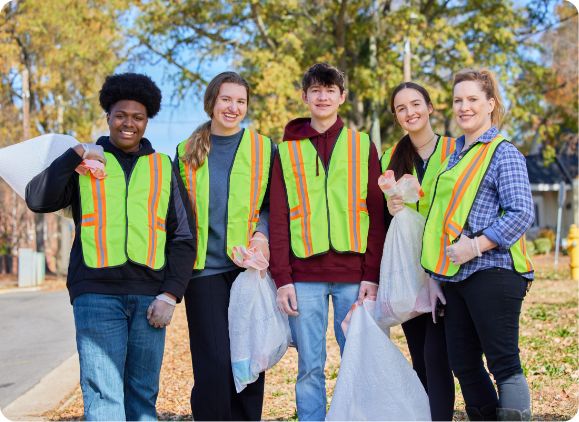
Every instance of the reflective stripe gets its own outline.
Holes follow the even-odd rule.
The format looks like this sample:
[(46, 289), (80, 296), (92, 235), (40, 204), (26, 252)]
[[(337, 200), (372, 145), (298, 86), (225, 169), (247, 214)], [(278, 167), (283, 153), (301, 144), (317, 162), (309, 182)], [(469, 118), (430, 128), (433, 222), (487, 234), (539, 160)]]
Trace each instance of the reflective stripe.
[(359, 155), (359, 134), (354, 130), (348, 130), (348, 141), (349, 145), (348, 152), (348, 160), (350, 164), (349, 168), (348, 185), (350, 200), (348, 204), (349, 211), (350, 237), (350, 249), (354, 251), (359, 251), (359, 223), (358, 212), (359, 208), (358, 203), (358, 190), (360, 176), (358, 171)]
[(302, 233), (302, 237), (307, 257), (312, 254), (312, 246), (311, 231), (309, 225), (309, 201), (306, 182), (305, 179), (305, 171), (303, 167), (303, 159), (301, 150), (301, 146), (298, 141), (290, 142), (290, 159), (295, 170), (294, 172), (301, 214)]
[(250, 210), (248, 222), (248, 232), (247, 239), (251, 239), (253, 228), (253, 223), (257, 222), (259, 215), (259, 202), (263, 168), (262, 158), (263, 154), (263, 141), (257, 132), (250, 132), (251, 140), (251, 161), (254, 167), (253, 171), (251, 172), (250, 193)]
[(443, 137), (443, 143), (441, 151), (441, 157), (440, 162), (443, 163), (446, 159), (452, 152), (453, 151), (452, 147), (453, 141), (452, 143), (452, 138), (448, 137)]
[(290, 210), (290, 219), (294, 219), (300, 217), (301, 215), (299, 205)]
[[(195, 199), (196, 193), (196, 173), (188, 162), (185, 162), (186, 181), (189, 199), (190, 199), (192, 211), (194, 215), (196, 232), (196, 237), (198, 243), (199, 240), (199, 232), (198, 213), (196, 207)], [(194, 267), (197, 265), (200, 254), (196, 252), (196, 257), (194, 263)]]
[(449, 221), (446, 227), (448, 231), (448, 234), (450, 234), (454, 235), (455, 238), (459, 236), (462, 231), (462, 227), (458, 226), (455, 222), (451, 221)]
[[(472, 179), (482, 165), (492, 142), (487, 144), (482, 145), (476, 153), (472, 160), (464, 170), (457, 180), (452, 193), (451, 199), (445, 213), (443, 221), (444, 233), (454, 232), (449, 224), (457, 209)], [(435, 272), (438, 274), (445, 274), (451, 261), (446, 257), (446, 247), (449, 243), (449, 237), (445, 234), (441, 239), (441, 251)]]
[(104, 267), (108, 266), (108, 257), (106, 245), (106, 201), (104, 184), (103, 180), (92, 177), (91, 178), (94, 206), (96, 215), (95, 230), (97, 261), (99, 267)]
[(157, 221), (157, 212), (160, 195), (160, 186), (162, 178), (162, 167), (160, 164), (160, 156), (157, 154), (151, 154), (149, 157), (150, 183), (149, 196), (149, 238), (147, 258), (147, 265), (152, 268), (154, 267), (156, 251), (157, 235), (156, 231)]
[(91, 226), (94, 225), (95, 221), (95, 219), (94, 212), (93, 214), (87, 215), (82, 216), (81, 225), (87, 226)]
[(519, 240), (520, 246), (522, 253), (525, 258), (525, 263), (527, 271), (528, 272), (532, 271), (533, 267), (531, 262), (528, 257), (526, 246), (526, 237), (524, 234)]

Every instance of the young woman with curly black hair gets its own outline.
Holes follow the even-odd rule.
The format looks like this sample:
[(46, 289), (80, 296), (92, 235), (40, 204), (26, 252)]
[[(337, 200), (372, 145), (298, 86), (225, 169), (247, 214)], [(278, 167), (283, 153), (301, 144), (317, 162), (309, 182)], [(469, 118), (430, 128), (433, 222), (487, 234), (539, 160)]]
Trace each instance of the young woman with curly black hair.
[[(156, 403), (165, 336), (165, 328), (170, 322), (176, 302), (181, 300), (189, 279), (191, 262), (195, 257), (194, 237), (189, 225), (187, 199), (179, 177), (174, 173), (168, 156), (156, 152), (144, 135), (148, 120), (159, 112), (161, 101), (161, 92), (151, 79), (145, 75), (127, 73), (108, 76), (100, 93), (100, 103), (106, 114), (110, 135), (101, 137), (93, 144), (81, 144), (68, 150), (28, 184), (26, 192), (27, 206), (35, 212), (52, 212), (72, 205), (75, 227), (75, 237), (71, 252), (67, 284), (74, 313), (77, 345), (80, 361), (80, 380), (84, 403), (85, 420), (156, 420)], [(80, 175), (75, 170), (83, 161), (90, 159), (105, 163), (106, 178), (98, 179), (90, 174)]]

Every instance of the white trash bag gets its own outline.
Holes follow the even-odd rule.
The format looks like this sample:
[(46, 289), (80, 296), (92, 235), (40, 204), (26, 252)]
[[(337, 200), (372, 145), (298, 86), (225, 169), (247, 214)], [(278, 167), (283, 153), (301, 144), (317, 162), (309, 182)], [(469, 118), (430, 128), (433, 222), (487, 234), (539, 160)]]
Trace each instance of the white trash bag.
[(327, 421), (361, 421), (368, 420), (401, 421), (405, 420), (422, 421), (431, 420), (428, 397), (416, 373), (400, 351), (373, 319), (375, 301), (365, 300), (362, 306), (353, 304), (352, 315), (346, 335), (346, 341), (338, 377), (329, 411), (326, 417)]
[[(402, 323), (423, 313), (432, 312), (429, 300), (428, 279), (427, 275), (420, 264), (422, 241), (425, 220), (422, 215), (406, 206), (393, 217), (385, 239), (380, 270), (380, 281), (377, 296), (377, 303), (374, 317), (381, 325), (394, 326)], [(414, 176), (406, 175), (395, 182), (393, 172), (389, 169), (379, 180), (380, 187), (388, 196), (396, 194), (401, 195), (405, 203), (412, 203), (417, 201), (421, 195), (421, 190), (417, 180)]]
[(258, 257), (243, 248), (234, 248), (234, 254), (243, 253), (245, 257), (239, 265), (249, 269), (239, 274), (233, 283), (230, 294), (229, 312), (229, 331), (232, 369), (236, 390), (239, 393), (249, 384), (257, 380), (260, 373), (274, 366), (284, 355), (291, 341), (291, 334), (287, 316), (278, 309), (276, 302), (276, 289), (272, 279), (266, 269), (268, 264), (262, 254)]
[[(26, 186), (35, 176), (44, 170), (57, 158), (70, 148), (76, 146), (79, 142), (72, 136), (60, 134), (46, 134), (0, 149), (0, 176), (20, 197), (24, 199)], [(70, 209), (68, 208), (59, 212), (62, 216), (71, 217)]]

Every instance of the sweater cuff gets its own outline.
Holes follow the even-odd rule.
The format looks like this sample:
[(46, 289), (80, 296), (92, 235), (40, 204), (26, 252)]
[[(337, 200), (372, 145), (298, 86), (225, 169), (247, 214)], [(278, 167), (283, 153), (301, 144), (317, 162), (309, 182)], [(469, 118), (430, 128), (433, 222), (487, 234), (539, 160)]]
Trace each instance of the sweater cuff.
[(363, 273), (362, 280), (368, 281), (379, 284), (379, 268), (365, 268)]
[(285, 286), (289, 284), (293, 284), (293, 280), (290, 274), (280, 276), (274, 277), (272, 276), (277, 289), (278, 288)]
[(166, 293), (164, 292), (170, 293), (176, 297), (177, 303), (180, 303), (184, 294), (185, 287), (180, 283), (174, 280), (169, 280), (164, 281), (160, 289), (160, 293)]

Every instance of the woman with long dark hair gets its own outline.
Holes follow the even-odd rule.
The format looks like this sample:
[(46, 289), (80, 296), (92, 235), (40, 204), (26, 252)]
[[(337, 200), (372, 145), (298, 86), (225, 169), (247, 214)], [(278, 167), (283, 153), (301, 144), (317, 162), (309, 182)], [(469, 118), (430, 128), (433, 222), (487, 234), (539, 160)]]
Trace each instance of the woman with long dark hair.
[[(381, 160), (382, 170), (392, 169), (397, 180), (405, 174), (414, 174), (421, 184), (425, 195), (415, 204), (407, 204), (426, 217), (429, 209), (429, 199), (433, 182), (442, 164), (454, 150), (454, 139), (436, 134), (431, 127), (430, 116), (434, 109), (429, 95), (425, 88), (413, 82), (405, 82), (396, 87), (391, 96), (391, 110), (400, 126), (407, 132), (398, 143), (384, 153)], [(425, 313), (402, 324), (411, 355), (413, 366), (429, 396), (432, 420), (452, 420), (454, 404), (454, 382), (447, 358), (444, 321), (437, 320), (434, 310), (431, 316)], [(387, 200), (388, 211), (393, 216), (405, 206), (400, 196), (389, 196)], [(432, 294), (444, 303), (444, 297), (438, 286), (431, 282), (433, 289)]]

